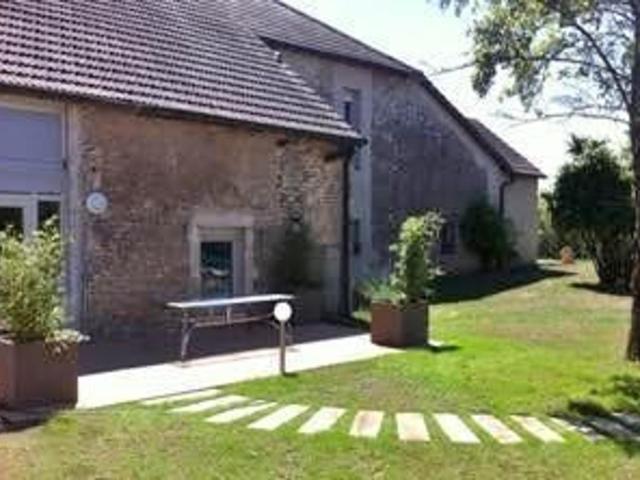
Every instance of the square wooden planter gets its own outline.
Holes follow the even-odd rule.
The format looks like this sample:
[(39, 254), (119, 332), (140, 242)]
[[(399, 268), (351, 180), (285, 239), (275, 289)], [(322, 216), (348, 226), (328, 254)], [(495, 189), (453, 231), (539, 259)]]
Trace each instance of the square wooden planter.
[(0, 406), (11, 409), (19, 409), (44, 406), (72, 406), (77, 403), (78, 391), (77, 344), (71, 344), (63, 355), (53, 355), (47, 351), (44, 342), (34, 342), (26, 344), (17, 344), (7, 338), (0, 337)]
[(428, 303), (417, 303), (401, 307), (387, 303), (373, 303), (371, 309), (371, 324), (370, 329), (372, 342), (379, 345), (400, 348), (422, 346), (428, 346)]

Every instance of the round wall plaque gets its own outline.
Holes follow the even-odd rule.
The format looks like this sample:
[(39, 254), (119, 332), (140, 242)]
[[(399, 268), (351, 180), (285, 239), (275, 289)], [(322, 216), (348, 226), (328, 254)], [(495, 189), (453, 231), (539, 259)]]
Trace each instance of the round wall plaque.
[(86, 200), (86, 207), (89, 212), (96, 215), (100, 215), (105, 213), (109, 205), (108, 199), (103, 193), (99, 192), (94, 192), (89, 194)]

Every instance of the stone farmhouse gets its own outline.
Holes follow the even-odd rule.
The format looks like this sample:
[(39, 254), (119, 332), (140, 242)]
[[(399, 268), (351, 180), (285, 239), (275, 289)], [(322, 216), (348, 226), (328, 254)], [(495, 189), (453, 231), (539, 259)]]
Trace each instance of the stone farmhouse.
[[(46, 219), (57, 214), (68, 240), (66, 287), (70, 316), (85, 331), (152, 325), (166, 317), (165, 302), (197, 296), (228, 296), (272, 291), (271, 255), (288, 226), (304, 221), (317, 244), (317, 262), (322, 281), (322, 311), (328, 316), (348, 313), (351, 291), (358, 282), (389, 270), (388, 246), (400, 222), (409, 214), (436, 207), (448, 218), (439, 252), (442, 261), (452, 272), (473, 269), (476, 264), (458, 239), (459, 218), (472, 200), (485, 196), (516, 225), (520, 262), (535, 261), (537, 184), (543, 173), (479, 123), (465, 118), (419, 71), (275, 0), (17, 0), (0, 2), (0, 228), (12, 225), (28, 236)], [(212, 280), (204, 272), (223, 272)]]

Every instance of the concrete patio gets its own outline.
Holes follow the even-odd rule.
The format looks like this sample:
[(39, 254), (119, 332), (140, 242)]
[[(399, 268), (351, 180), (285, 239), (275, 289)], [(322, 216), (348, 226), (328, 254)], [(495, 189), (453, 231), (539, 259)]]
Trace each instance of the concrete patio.
[[(193, 339), (191, 360), (184, 363), (178, 361), (178, 336), (122, 341), (100, 341), (84, 346), (80, 354), (81, 370), (78, 409), (95, 408), (226, 385), (238, 382), (278, 375), (279, 369), (276, 331), (266, 325), (255, 325), (204, 330), (195, 334)], [(369, 359), (394, 353), (396, 350), (376, 346), (370, 342), (369, 335), (361, 330), (337, 325), (320, 324), (295, 327), (295, 344), (287, 349), (287, 371), (292, 373), (345, 363)]]

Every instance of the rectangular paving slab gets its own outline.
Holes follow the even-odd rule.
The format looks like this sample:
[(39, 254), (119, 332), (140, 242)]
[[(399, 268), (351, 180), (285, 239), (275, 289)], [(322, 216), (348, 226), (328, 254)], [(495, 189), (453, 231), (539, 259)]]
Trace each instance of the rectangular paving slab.
[(260, 419), (249, 425), (248, 428), (260, 430), (265, 430), (272, 431), (289, 422), (306, 412), (311, 407), (300, 405), (287, 405), (279, 409), (263, 418)]
[(423, 415), (418, 413), (398, 413), (396, 416), (396, 420), (398, 436), (401, 441), (408, 442), (426, 442), (430, 440), (429, 433)]
[(173, 413), (199, 413), (218, 408), (223, 408), (241, 403), (248, 402), (250, 399), (246, 397), (237, 395), (229, 395), (192, 404), (170, 410)]
[(384, 412), (376, 411), (359, 411), (356, 415), (352, 424), (350, 432), (351, 436), (355, 437), (372, 438), (376, 438), (380, 432), (384, 416)]
[(297, 432), (304, 434), (314, 434), (330, 430), (345, 413), (347, 410), (340, 408), (328, 407), (324, 407), (319, 410), (304, 424), (300, 428)]
[(555, 417), (551, 417), (550, 421), (559, 428), (565, 431), (581, 435), (584, 438), (588, 441), (593, 442), (602, 440), (606, 438), (590, 426), (583, 422), (574, 420)]
[(459, 416), (452, 414), (447, 413), (443, 414), (436, 414), (433, 416), (447, 437), (454, 443), (469, 444), (476, 444), (481, 443), (479, 439), (466, 425)]
[(204, 420), (209, 423), (224, 424), (231, 423), (269, 409), (274, 407), (278, 404), (259, 401), (248, 406), (240, 407), (220, 413), (211, 417)]
[(613, 416), (617, 421), (623, 424), (627, 427), (633, 430), (640, 432), (640, 415), (627, 413), (614, 413)]
[(514, 444), (522, 442), (522, 438), (512, 430), (505, 425), (502, 421), (491, 415), (472, 415), (471, 417), (476, 424), (483, 430), (495, 439), (499, 444)]
[(221, 394), (221, 391), (217, 389), (210, 389), (206, 390), (175, 395), (158, 398), (153, 399), (141, 402), (144, 406), (151, 406), (168, 404), (177, 402), (182, 401), (193, 400), (197, 400), (205, 398), (209, 398), (217, 396)]
[(603, 417), (596, 417), (588, 417), (586, 421), (593, 427), (600, 432), (610, 437), (620, 441), (635, 442), (640, 442), (640, 434), (637, 434), (616, 421)]
[(512, 420), (520, 426), (526, 431), (540, 440), (545, 443), (564, 442), (564, 439), (556, 432), (536, 418), (535, 417), (514, 415), (515, 416), (511, 416)]

